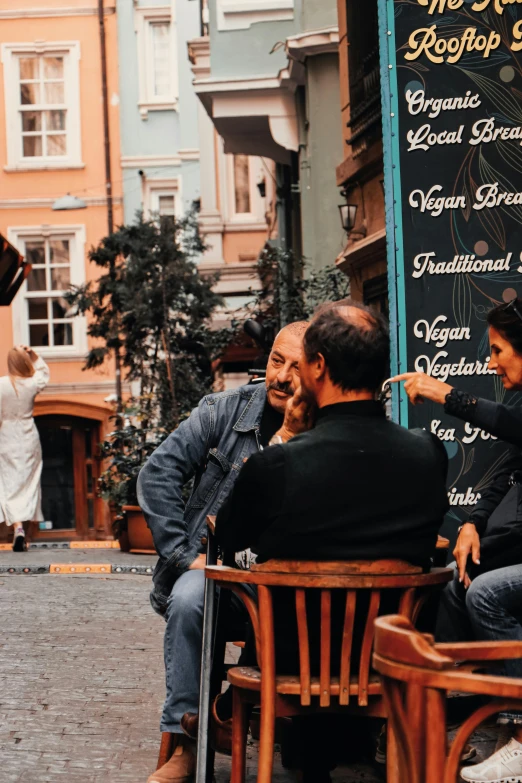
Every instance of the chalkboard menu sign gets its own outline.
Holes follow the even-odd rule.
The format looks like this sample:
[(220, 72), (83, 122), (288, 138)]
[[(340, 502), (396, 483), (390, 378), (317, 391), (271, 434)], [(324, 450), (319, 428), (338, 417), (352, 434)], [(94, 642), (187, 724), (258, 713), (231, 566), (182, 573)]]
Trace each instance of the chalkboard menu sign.
[[(423, 371), (462, 390), (510, 405), (522, 405), (522, 395), (505, 392), (500, 379), (488, 368), (489, 350), (486, 317), (489, 308), (522, 295), (522, 0), (379, 0), (387, 211), (387, 229), (395, 371)], [(444, 442), (450, 459), (449, 490), (451, 509), (445, 532), (451, 533), (467, 516), (507, 454), (509, 448), (486, 433), (445, 414), (440, 404), (410, 405), (402, 388), (393, 408), (402, 424), (431, 430)]]

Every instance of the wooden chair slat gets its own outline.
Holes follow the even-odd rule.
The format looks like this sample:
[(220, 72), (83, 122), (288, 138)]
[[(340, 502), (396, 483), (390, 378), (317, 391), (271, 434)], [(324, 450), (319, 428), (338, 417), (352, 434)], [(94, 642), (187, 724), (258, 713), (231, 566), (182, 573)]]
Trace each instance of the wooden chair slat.
[(371, 655), (373, 646), (374, 634), (374, 623), (378, 615), (380, 604), (381, 595), (379, 590), (371, 590), (370, 600), (361, 649), (359, 668), (359, 697), (358, 701), (360, 706), (366, 706), (368, 703), (368, 684)]
[(306, 706), (311, 705), (310, 678), (311, 680), (310, 662), (309, 639), (306, 606), (306, 595), (305, 590), (296, 589), (296, 610), (298, 634), (300, 670), (301, 705)]
[(321, 688), (320, 703), (321, 707), (326, 707), (330, 705), (331, 648), (331, 602), (332, 600), (331, 591), (327, 590), (321, 590), (321, 623), (320, 638), (321, 642), (320, 653), (320, 676)]
[(422, 688), (415, 684), (410, 684), (407, 689), (406, 700), (406, 709), (409, 722), (409, 731), (412, 751), (417, 759), (422, 760), (424, 753), (424, 739), (426, 712)]
[(400, 599), (398, 613), (403, 616), (407, 617), (408, 619), (412, 619), (414, 610), (416, 592), (414, 588), (409, 589), (404, 591)]
[(340, 668), (340, 688), (339, 701), (341, 705), (348, 705), (350, 698), (350, 672), (351, 656), (356, 606), (356, 590), (347, 590), (346, 600), (342, 642)]

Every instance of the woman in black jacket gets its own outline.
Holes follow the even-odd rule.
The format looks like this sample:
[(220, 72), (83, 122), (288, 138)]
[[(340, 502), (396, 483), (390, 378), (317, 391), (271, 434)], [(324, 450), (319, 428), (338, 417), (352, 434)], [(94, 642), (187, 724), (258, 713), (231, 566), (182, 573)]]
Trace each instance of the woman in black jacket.
[[(443, 404), (445, 412), (470, 423), (515, 446), (512, 457), (506, 461), (460, 531), (454, 552), (459, 578), (444, 590), (438, 634), (445, 642), (473, 638), (483, 640), (522, 640), (522, 452), (522, 407), (510, 407), (474, 396), (422, 373), (407, 373), (396, 377), (392, 381), (405, 381), (405, 389), (413, 405), (426, 399)], [(488, 315), (491, 358), (488, 367), (496, 371), (506, 390), (522, 390), (522, 300), (515, 299), (509, 303), (492, 309)], [(499, 722), (515, 724), (514, 736), (507, 745), (480, 764), (460, 770), (463, 780), (472, 783), (498, 783), (505, 780), (522, 780), (522, 713), (502, 713)], [(504, 662), (505, 674), (522, 678), (522, 659)]]
[[(420, 404), (426, 399), (443, 404), (445, 412), (465, 421), (518, 448), (522, 448), (522, 408), (508, 406), (481, 398), (457, 389), (424, 373), (406, 373), (393, 378), (390, 382), (405, 381), (405, 389), (412, 404)], [(522, 390), (522, 300), (515, 299), (510, 302), (492, 309), (487, 315), (491, 356), (488, 368), (496, 371), (506, 390)], [(522, 469), (522, 454), (515, 453), (514, 457), (496, 477), (488, 495), (479, 504), (468, 521), (461, 527), (454, 552), (461, 581), (468, 587), (471, 581), (466, 571), (469, 555), (475, 565), (479, 567), (480, 549), (480, 537), (485, 531), (489, 517), (508, 492), (514, 471)], [(499, 560), (488, 564), (489, 569), (510, 564)]]

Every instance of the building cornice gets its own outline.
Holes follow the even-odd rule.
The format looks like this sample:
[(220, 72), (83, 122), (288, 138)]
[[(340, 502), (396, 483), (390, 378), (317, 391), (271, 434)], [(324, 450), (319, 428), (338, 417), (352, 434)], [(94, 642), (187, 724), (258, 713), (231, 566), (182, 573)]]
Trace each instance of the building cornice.
[(197, 94), (214, 93), (243, 92), (257, 90), (275, 90), (280, 89), (280, 82), (278, 77), (270, 76), (259, 76), (255, 77), (220, 78), (212, 77), (196, 81), (195, 86)]
[(286, 164), (290, 161), (289, 153), (298, 151), (299, 145), (299, 135), (294, 91), (300, 81), (292, 82), (290, 73), (285, 72), (285, 81), (284, 85), (279, 76), (258, 76), (246, 78), (207, 78), (194, 80), (194, 89), (214, 124), (218, 132), (225, 139), (225, 152), (264, 156)]
[(202, 79), (210, 77), (210, 40), (208, 35), (187, 41), (188, 56), (192, 66), (192, 70), (193, 74), (196, 79)]
[[(109, 395), (113, 393), (115, 389), (115, 381), (104, 381), (81, 383), (49, 383), (41, 393), (40, 391), (40, 396), (47, 396), (89, 394)], [(130, 385), (127, 383), (123, 383), (123, 390), (126, 394), (130, 392)]]
[(339, 38), (339, 31), (337, 26), (331, 26), (326, 28), (306, 32), (291, 36), (286, 39), (286, 50), (289, 56), (303, 62), (308, 57), (322, 54), (338, 52)]
[[(24, 209), (51, 208), (57, 197), (41, 197), (39, 198), (5, 199), (0, 199), (0, 209)], [(86, 197), (82, 196), (82, 200), (89, 206), (93, 207), (98, 206), (106, 207), (107, 201), (106, 196), (92, 197)], [(113, 197), (113, 203), (118, 205), (123, 202), (121, 195)]]
[(135, 156), (121, 156), (120, 161), (122, 169), (135, 168), (148, 168), (152, 167), (156, 168), (169, 167), (177, 167), (181, 165), (182, 160), (180, 155), (139, 155)]
[(266, 221), (257, 221), (251, 220), (249, 221), (228, 221), (224, 223), (224, 229), (226, 233), (239, 233), (243, 232), (247, 233), (256, 232), (262, 232), (266, 234), (267, 230), (267, 225)]
[(178, 152), (179, 157), (182, 162), (189, 161), (198, 161), (200, 158), (200, 153), (199, 149), (195, 148), (187, 148), (185, 149), (180, 149)]
[(336, 266), (349, 275), (351, 270), (359, 268), (379, 259), (379, 255), (385, 258), (386, 248), (386, 229), (382, 229), (360, 240), (354, 241), (350, 241), (342, 252), (341, 252), (336, 260)]
[[(98, 8), (93, 6), (75, 7), (39, 8), (14, 9), (0, 10), (0, 20), (6, 19), (41, 18), (75, 17), (82, 16), (98, 16)], [(116, 6), (108, 6), (103, 9), (106, 16), (116, 13)]]

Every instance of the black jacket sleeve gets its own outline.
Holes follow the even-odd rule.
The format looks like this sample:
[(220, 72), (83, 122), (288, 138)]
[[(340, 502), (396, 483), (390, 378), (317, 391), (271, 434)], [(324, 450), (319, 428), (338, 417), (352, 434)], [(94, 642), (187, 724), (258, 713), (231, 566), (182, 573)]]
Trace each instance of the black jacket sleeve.
[(518, 449), (511, 449), (509, 456), (495, 475), (491, 484), (482, 493), (481, 498), (470, 515), (469, 521), (474, 523), (480, 536), (485, 532), (488, 520), (491, 515), (506, 495), (509, 489), (509, 479), (514, 470), (522, 470), (522, 455)]
[(219, 510), (216, 521), (216, 538), (223, 550), (237, 552), (249, 548), (255, 548), (260, 536), (269, 526), (281, 509), (284, 495), (284, 446), (276, 445), (252, 456), (243, 467), (230, 494)]
[(466, 406), (462, 411), (455, 409), (448, 411), (456, 417), (469, 422), (496, 437), (522, 449), (522, 407), (508, 406), (485, 399), (479, 398), (475, 405)]

